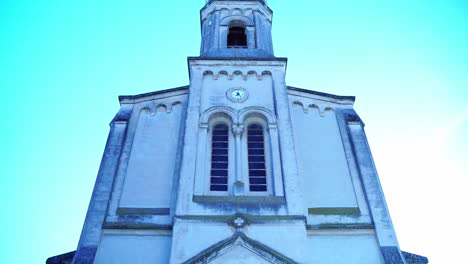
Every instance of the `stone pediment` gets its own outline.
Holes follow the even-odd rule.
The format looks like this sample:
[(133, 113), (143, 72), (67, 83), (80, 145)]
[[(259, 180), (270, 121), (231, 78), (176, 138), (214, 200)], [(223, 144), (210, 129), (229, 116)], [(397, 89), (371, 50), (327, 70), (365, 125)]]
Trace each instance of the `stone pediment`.
[(296, 262), (279, 253), (265, 245), (252, 239), (248, 238), (245, 234), (239, 232), (227, 239), (223, 240), (201, 252), (194, 257), (184, 262), (183, 264), (252, 264), (267, 264), (271, 263), (280, 264), (296, 264)]

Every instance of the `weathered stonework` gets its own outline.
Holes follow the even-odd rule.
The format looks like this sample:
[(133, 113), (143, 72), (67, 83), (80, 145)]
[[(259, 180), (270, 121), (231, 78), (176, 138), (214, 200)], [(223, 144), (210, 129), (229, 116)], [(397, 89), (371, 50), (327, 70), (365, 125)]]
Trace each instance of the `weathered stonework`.
[(47, 258), (46, 264), (71, 264), (71, 263), (76, 252), (77, 251), (72, 251), (74, 252), (71, 252), (49, 258), (48, 260)]
[(402, 253), (405, 259), (407, 264), (427, 264), (428, 262), (428, 258), (414, 254), (403, 251), (402, 252)]
[(47, 264), (112, 264), (197, 263), (228, 264), (275, 263), (418, 264), (427, 264), (427, 258), (401, 251), (395, 233), (364, 130), (364, 123), (353, 108), (355, 97), (341, 96), (286, 86), (285, 79), (287, 59), (274, 57), (271, 34), (272, 12), (264, 0), (210, 0), (201, 11), (202, 42), (200, 56), (187, 58), (191, 85), (137, 95), (119, 97), (121, 108), (111, 123), (111, 129), (77, 251), (48, 259)]
[[(232, 237), (222, 241), (203, 251), (193, 258), (186, 261), (182, 264), (201, 264), (210, 263), (216, 259), (221, 257), (228, 251), (235, 247), (242, 247), (258, 255), (269, 263), (282, 264), (297, 264), (294, 261), (286, 257), (275, 251), (267, 246), (257, 242), (249, 238), (242, 232), (238, 232), (232, 236)], [(254, 262), (254, 259), (250, 260)], [(236, 261), (242, 261), (241, 259)]]

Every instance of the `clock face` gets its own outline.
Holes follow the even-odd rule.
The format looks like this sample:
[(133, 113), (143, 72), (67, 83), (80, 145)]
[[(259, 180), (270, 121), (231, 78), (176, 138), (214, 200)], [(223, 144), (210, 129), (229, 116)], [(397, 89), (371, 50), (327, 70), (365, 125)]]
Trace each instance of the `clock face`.
[(236, 100), (241, 100), (245, 98), (246, 94), (244, 90), (240, 89), (235, 89), (231, 91), (231, 97)]
[(232, 88), (227, 91), (226, 93), (226, 97), (233, 102), (238, 103), (240, 103), (246, 100), (249, 95), (247, 90), (243, 88), (239, 87), (235, 87), (237, 88)]

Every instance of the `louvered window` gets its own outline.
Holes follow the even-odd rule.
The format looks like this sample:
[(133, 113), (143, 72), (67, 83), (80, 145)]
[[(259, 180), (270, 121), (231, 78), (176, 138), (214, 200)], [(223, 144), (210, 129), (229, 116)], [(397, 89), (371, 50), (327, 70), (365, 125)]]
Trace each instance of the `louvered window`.
[(211, 164), (210, 191), (228, 191), (228, 153), (229, 143), (228, 126), (225, 124), (219, 124), (214, 127), (212, 133)]
[(248, 126), (247, 132), (248, 140), (247, 138), (248, 146), (248, 154), (249, 176), (249, 187), (251, 192), (263, 192), (267, 191), (267, 178), (265, 162), (265, 148), (263, 127), (257, 124), (253, 124)]

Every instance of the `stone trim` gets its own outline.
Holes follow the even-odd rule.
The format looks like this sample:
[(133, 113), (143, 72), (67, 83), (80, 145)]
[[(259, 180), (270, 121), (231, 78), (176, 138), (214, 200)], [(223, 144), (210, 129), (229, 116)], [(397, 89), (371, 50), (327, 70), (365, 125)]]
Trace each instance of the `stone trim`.
[(67, 253), (51, 257), (46, 260), (46, 264), (67, 264), (71, 263), (72, 260), (76, 252), (77, 251), (73, 251)]
[(115, 230), (163, 230), (167, 230), (171, 231), (173, 229), (172, 225), (157, 224), (143, 223), (136, 223), (131, 221), (129, 222), (120, 222), (116, 223), (108, 222), (103, 224), (102, 229)]
[(131, 116), (133, 109), (133, 107), (131, 106), (122, 106), (118, 112), (113, 119), (111, 123), (124, 123), (128, 122)]
[(85, 246), (79, 247), (74, 256), (73, 262), (70, 263), (74, 264), (90, 264), (94, 263), (95, 256), (97, 251), (97, 246), (92, 245), (94, 246)]
[(257, 204), (262, 203), (260, 204), (279, 205), (286, 205), (286, 198), (283, 196), (259, 196), (261, 195), (255, 196), (226, 196), (204, 195), (193, 195), (193, 201), (199, 203), (223, 203), (246, 204)]
[(359, 216), (361, 213), (360, 214), (360, 209), (357, 207), (324, 207), (320, 208), (308, 208), (308, 214), (321, 215), (355, 215)]
[(408, 264), (427, 264), (428, 262), (428, 258), (426, 257), (411, 253), (403, 251), (401, 251), (403, 256)]
[(337, 95), (326, 93), (316, 91), (307, 89), (290, 86), (286, 86), (289, 91), (295, 91), (309, 94), (321, 96), (328, 98), (334, 99), (338, 100), (349, 101), (352, 103), (354, 103), (356, 98), (355, 96), (345, 96)]
[(294, 264), (298, 263), (267, 246), (259, 242), (249, 238), (242, 232), (238, 232), (229, 238), (219, 242), (216, 244), (206, 249), (187, 261), (183, 262), (183, 264), (203, 264), (208, 263), (217, 258), (226, 252), (237, 246), (241, 246), (255, 253), (266, 260), (276, 264)]
[(193, 221), (200, 221), (213, 223), (214, 222), (223, 222), (230, 225), (233, 218), (239, 216), (243, 217), (247, 221), (249, 225), (252, 224), (259, 224), (270, 223), (274, 221), (298, 221), (306, 223), (306, 219), (304, 216), (300, 215), (252, 215), (240, 213), (237, 213), (233, 215), (180, 215), (176, 216), (176, 220)]
[(195, 57), (197, 56), (191, 56), (193, 57), (188, 57), (187, 59), (189, 63), (192, 61), (198, 60), (211, 61), (218, 61), (216, 60), (225, 61), (257, 61), (278, 62), (287, 62), (289, 58), (283, 57), (215, 57), (201, 56)]
[(318, 225), (306, 225), (306, 229), (309, 230), (374, 230), (375, 226), (372, 224), (320, 224)]
[(169, 215), (170, 213), (170, 208), (131, 208), (121, 207), (117, 209), (117, 214), (141, 214), (160, 215)]
[(93, 263), (99, 242), (102, 230), (102, 225), (105, 219), (108, 202), (110, 198), (114, 181), (122, 150), (123, 142), (125, 138), (127, 130), (127, 121), (120, 122), (112, 122), (111, 127), (97, 177), (92, 196), (81, 235), (77, 250), (72, 263), (75, 264), (88, 264)]
[[(266, 70), (259, 72), (261, 71), (249, 70), (250, 71), (232, 70), (231, 70), (230, 74), (228, 71), (224, 70), (220, 70), (216, 72), (217, 71), (214, 72), (210, 70), (207, 70), (203, 72), (204, 79), (205, 77), (206, 79), (209, 75), (214, 80), (218, 80), (223, 77), (229, 79), (227, 80), (232, 80), (237, 76), (243, 79), (243, 80), (247, 80), (250, 77), (255, 78), (259, 81), (263, 80), (265, 77), (270, 76), (271, 78), (272, 74), (271, 71)], [(228, 92), (229, 94), (232, 89), (237, 89), (240, 87), (234, 87), (229, 90)], [(234, 102), (238, 102), (240, 101), (236, 101)], [(244, 100), (247, 99), (246, 97)]]
[(400, 254), (400, 250), (395, 246), (384, 246), (380, 248), (384, 259), (384, 263), (387, 264), (405, 264)]
[(185, 85), (187, 86), (182, 86), (174, 88), (167, 89), (155, 91), (147, 93), (140, 94), (134, 95), (120, 95), (118, 98), (120, 103), (133, 103), (141, 101), (137, 99), (141, 99), (154, 96), (161, 95), (168, 93), (179, 92), (187, 92), (189, 87), (189, 85)]
[(357, 114), (351, 112), (343, 113), (348, 126), (347, 130), (355, 159), (358, 165), (357, 167), (365, 192), (365, 196), (367, 200), (370, 212), (375, 228), (378, 242), (381, 246), (383, 256), (386, 264), (405, 264), (404, 260), (399, 248), (397, 239), (386, 203), (372, 156), (364, 130), (364, 125)]

